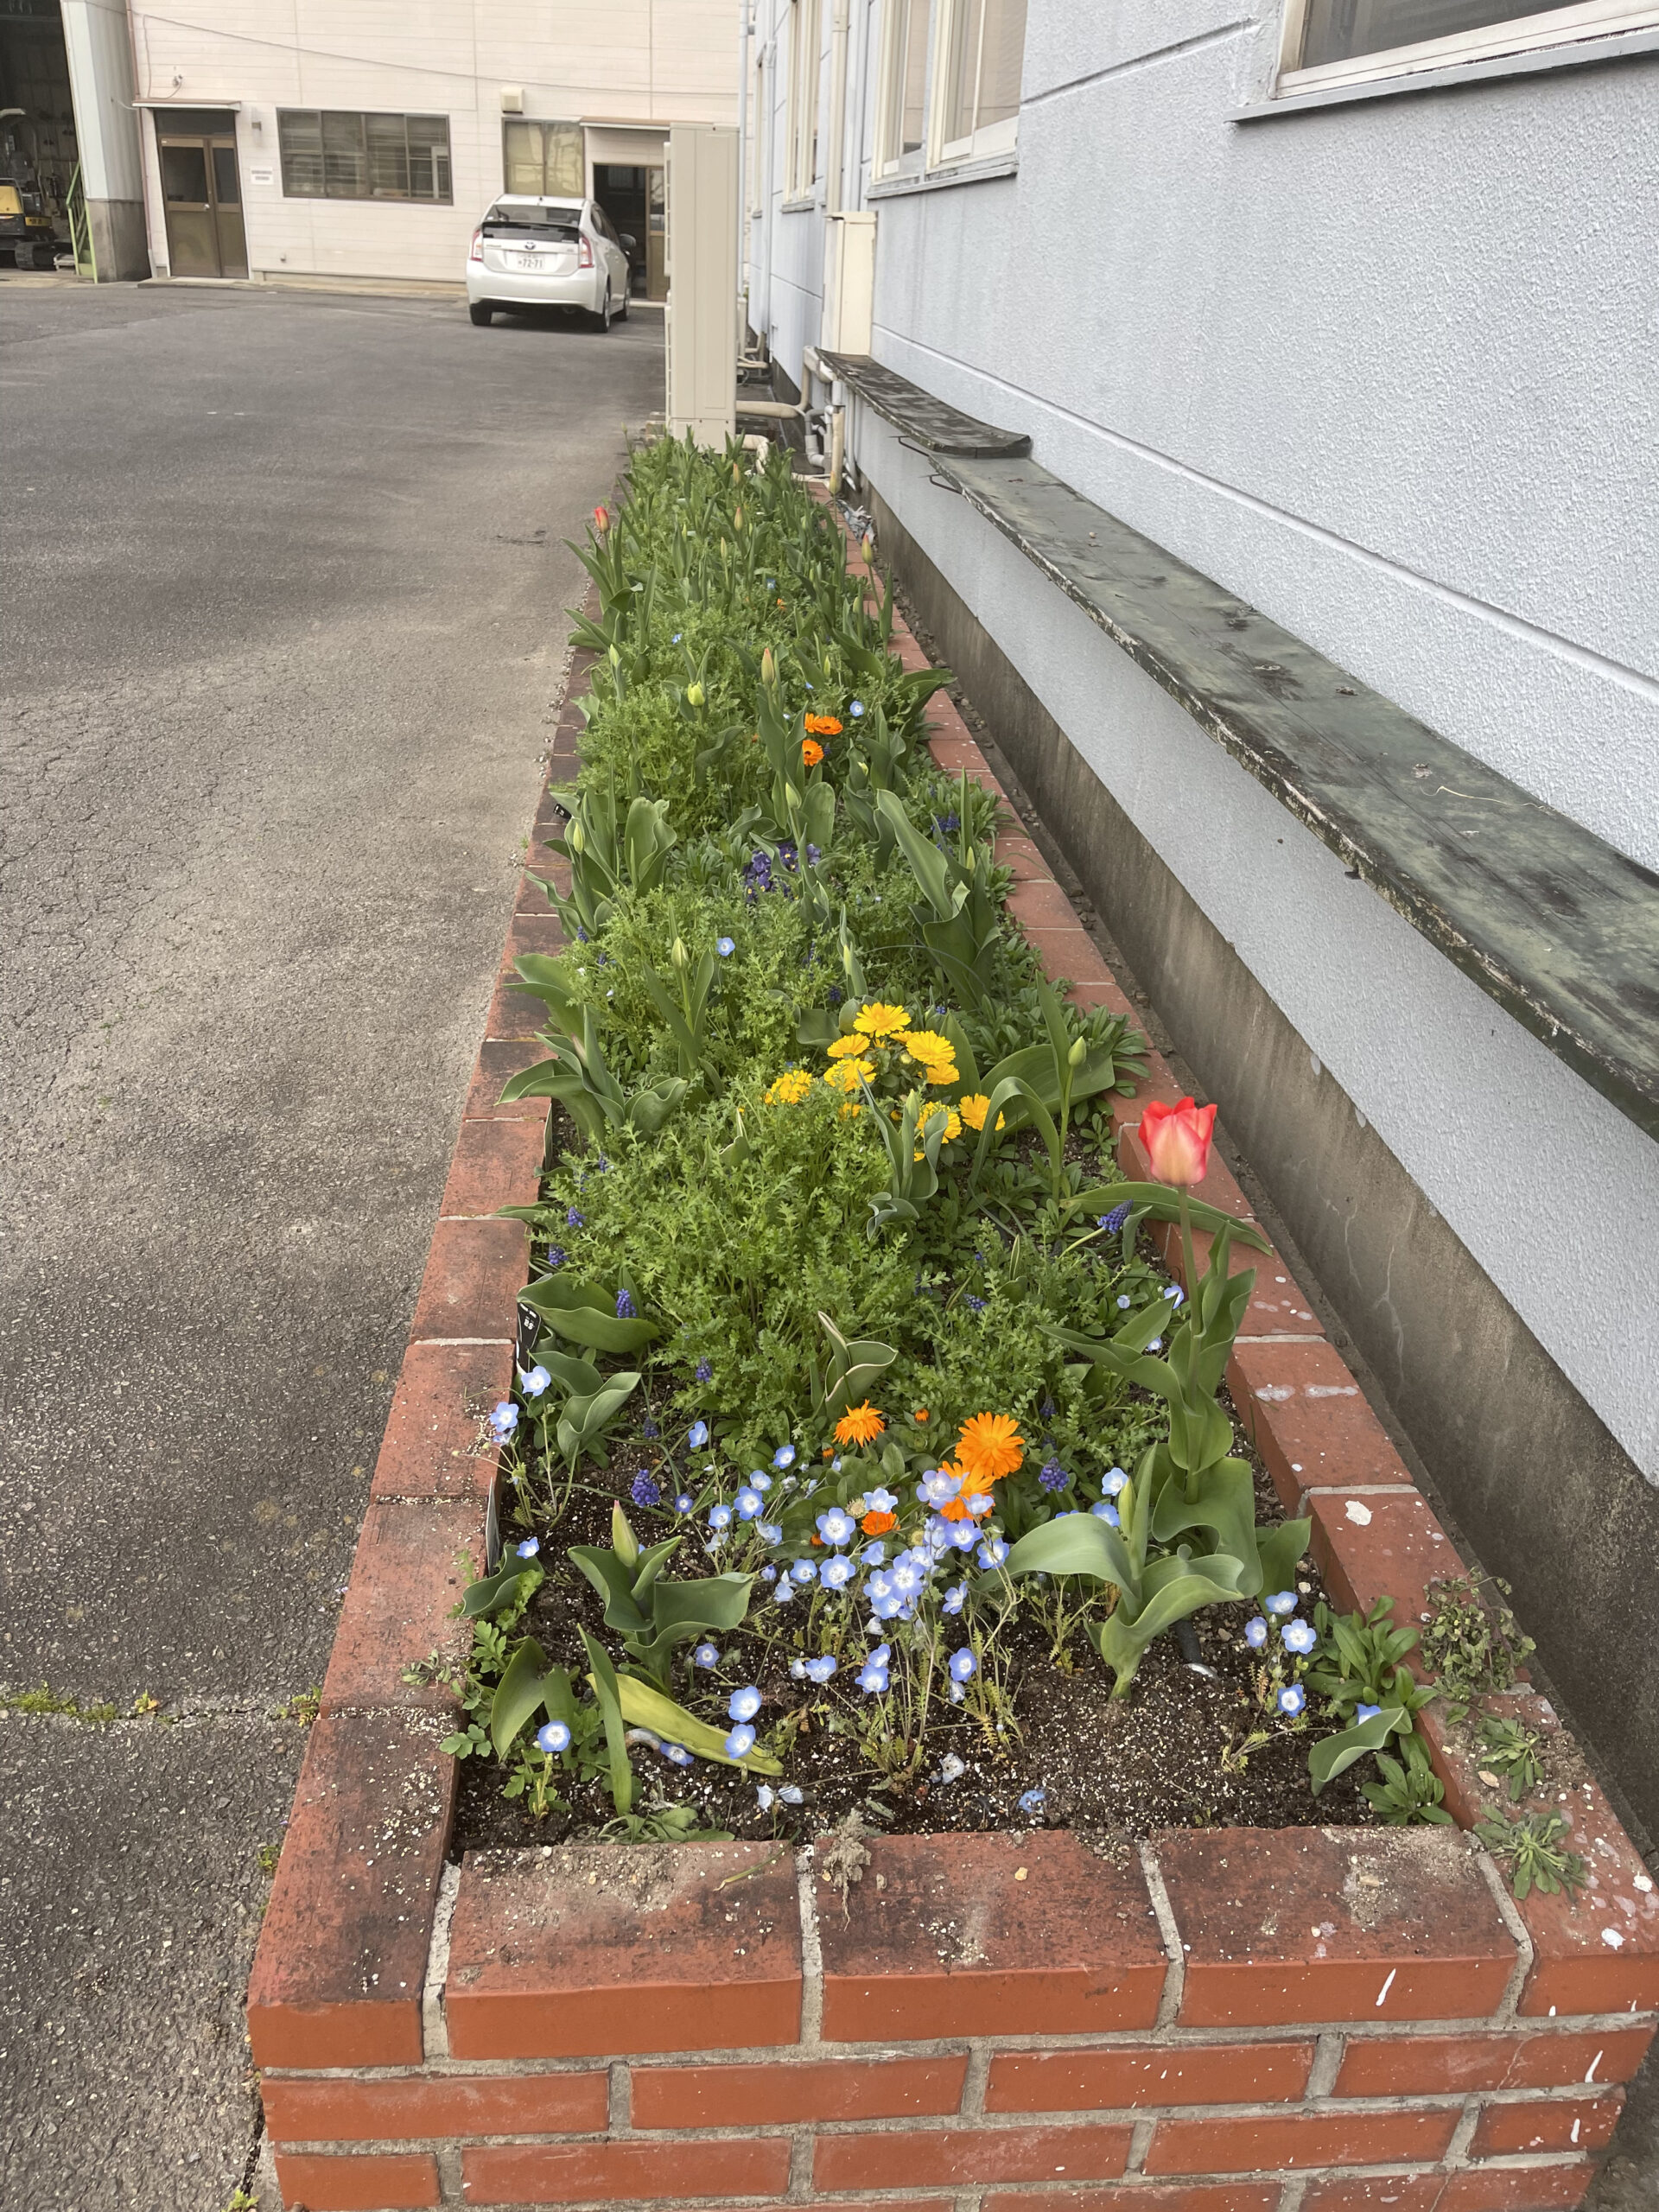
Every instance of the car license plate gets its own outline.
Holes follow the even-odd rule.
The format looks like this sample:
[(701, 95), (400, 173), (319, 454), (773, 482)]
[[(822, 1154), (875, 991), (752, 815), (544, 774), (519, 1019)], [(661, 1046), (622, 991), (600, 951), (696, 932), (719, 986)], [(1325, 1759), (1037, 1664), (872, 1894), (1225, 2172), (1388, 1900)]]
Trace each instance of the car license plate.
[(529, 270), (536, 270), (541, 266), (539, 256), (533, 252), (521, 252), (513, 257), (514, 265), (521, 269)]

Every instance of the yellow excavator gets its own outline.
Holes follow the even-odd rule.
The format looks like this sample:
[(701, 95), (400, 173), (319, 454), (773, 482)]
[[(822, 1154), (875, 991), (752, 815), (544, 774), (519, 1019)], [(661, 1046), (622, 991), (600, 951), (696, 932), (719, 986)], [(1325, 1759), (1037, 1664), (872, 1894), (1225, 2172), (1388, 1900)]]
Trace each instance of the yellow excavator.
[[(52, 270), (59, 255), (71, 251), (69, 223), (63, 197), (55, 180), (41, 174), (32, 151), (35, 126), (22, 108), (0, 108), (0, 251), (10, 246), (16, 268)], [(31, 143), (27, 149), (21, 140), (25, 133)]]

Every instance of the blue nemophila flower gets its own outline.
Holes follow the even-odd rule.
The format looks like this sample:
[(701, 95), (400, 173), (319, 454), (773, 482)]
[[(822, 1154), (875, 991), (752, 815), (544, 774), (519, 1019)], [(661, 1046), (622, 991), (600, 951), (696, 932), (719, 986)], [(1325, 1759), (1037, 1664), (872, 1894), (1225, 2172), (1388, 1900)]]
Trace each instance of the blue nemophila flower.
[(895, 1562), (888, 1575), (888, 1586), (903, 1601), (919, 1594), (925, 1579), (923, 1571), (907, 1554)]
[(800, 1806), (804, 1802), (803, 1793), (798, 1785), (785, 1784), (779, 1786), (778, 1795), (780, 1802), (794, 1807)]
[(805, 1585), (816, 1580), (817, 1573), (817, 1566), (810, 1559), (802, 1558), (796, 1560), (790, 1570), (792, 1578), (798, 1584)]
[(734, 1501), (738, 1516), (744, 1521), (753, 1521), (764, 1510), (764, 1500), (759, 1491), (749, 1486), (739, 1491)]
[(546, 1256), (550, 1268), (556, 1270), (565, 1263), (567, 1257), (565, 1250), (556, 1243), (549, 1243)]
[(745, 1758), (752, 1750), (756, 1740), (756, 1730), (751, 1726), (745, 1724), (734, 1727), (726, 1738), (724, 1748), (728, 1758), (736, 1760)]
[(976, 1671), (977, 1661), (972, 1650), (964, 1647), (952, 1655), (948, 1663), (948, 1670), (952, 1680), (958, 1683), (966, 1683)]
[(1260, 1650), (1265, 1648), (1269, 1636), (1269, 1624), (1266, 1618), (1259, 1615), (1246, 1622), (1243, 1631), (1245, 1640), (1251, 1649)]
[(883, 1487), (879, 1487), (868, 1494), (865, 1503), (867, 1510), (880, 1512), (895, 1512), (899, 1502), (897, 1497)]
[(765, 1544), (774, 1547), (782, 1542), (783, 1532), (781, 1525), (770, 1523), (758, 1520), (755, 1524), (756, 1532)]
[(981, 1567), (988, 1571), (1001, 1566), (1007, 1556), (1008, 1546), (1001, 1538), (990, 1535), (978, 1547), (976, 1556)]
[(709, 1529), (717, 1532), (723, 1532), (730, 1528), (734, 1517), (732, 1509), (723, 1503), (718, 1503), (710, 1509), (708, 1518)]
[(751, 1471), (749, 1481), (752, 1487), (764, 1493), (769, 1491), (772, 1485), (772, 1476), (760, 1469), (754, 1469)]
[(1122, 1467), (1113, 1466), (1103, 1479), (1102, 1488), (1105, 1495), (1115, 1497), (1120, 1495), (1128, 1484), (1128, 1478)]
[(1161, 1350), (1163, 1342), (1161, 1337), (1154, 1337), (1150, 1342), (1147, 1347), (1148, 1353), (1156, 1353)]
[(635, 1474), (631, 1485), (630, 1495), (636, 1504), (645, 1508), (655, 1507), (661, 1503), (661, 1485), (645, 1470), (642, 1469)]
[(681, 1768), (690, 1767), (695, 1763), (693, 1756), (685, 1747), (675, 1743), (664, 1743), (660, 1747), (662, 1755), (670, 1764)]
[(1292, 1685), (1280, 1689), (1277, 1700), (1278, 1710), (1285, 1715), (1294, 1717), (1300, 1714), (1306, 1707), (1306, 1698), (1305, 1690), (1299, 1685)]
[(1046, 1807), (1046, 1789), (1040, 1786), (1030, 1789), (1022, 1794), (1018, 1801), (1019, 1810), (1032, 1815), (1041, 1813)]
[(537, 1733), (535, 1740), (537, 1747), (549, 1755), (558, 1755), (568, 1750), (572, 1741), (572, 1731), (563, 1721), (552, 1720), (545, 1724)]
[(925, 1470), (916, 1489), (918, 1501), (940, 1510), (957, 1497), (961, 1488), (961, 1478), (937, 1468)]
[(615, 1302), (615, 1315), (618, 1319), (629, 1319), (637, 1318), (636, 1308), (630, 1294), (624, 1287), (618, 1292)]
[(868, 1694), (885, 1694), (888, 1688), (888, 1669), (891, 1655), (890, 1646), (884, 1643), (869, 1653), (857, 1679), (858, 1687)]
[(567, 1225), (571, 1228), (579, 1228), (585, 1225), (585, 1217), (577, 1208), (573, 1205), (567, 1209), (566, 1218)]
[(707, 1421), (699, 1419), (689, 1428), (687, 1440), (689, 1446), (694, 1450), (701, 1450), (708, 1446), (710, 1433)]
[(720, 957), (723, 958), (730, 957), (735, 951), (735, 941), (728, 936), (722, 936), (716, 939), (715, 949)]
[(694, 1664), (704, 1669), (712, 1669), (720, 1664), (721, 1655), (716, 1646), (710, 1642), (705, 1641), (696, 1645), (692, 1655)]
[(694, 1511), (696, 1501), (690, 1493), (681, 1493), (675, 1498), (675, 1510), (681, 1515), (688, 1515)]
[(1382, 1708), (1379, 1705), (1361, 1703), (1356, 1706), (1356, 1723), (1363, 1723), (1376, 1717), (1380, 1714)]
[(832, 1459), (830, 1464), (832, 1471), (838, 1473), (842, 1471), (843, 1463), (841, 1456), (837, 1455)]
[(678, 644), (683, 638), (683, 632), (676, 632), (671, 635), (671, 644)]
[(1294, 1612), (1297, 1605), (1297, 1594), (1292, 1588), (1268, 1595), (1262, 1601), (1265, 1611), (1276, 1618), (1283, 1618)]
[(758, 1784), (756, 1794), (758, 1808), (762, 1811), (770, 1810), (777, 1800), (777, 1794), (769, 1783)]
[(732, 1693), (728, 1701), (728, 1713), (733, 1721), (746, 1722), (753, 1719), (760, 1709), (763, 1699), (759, 1687), (751, 1685), (738, 1688)]
[(792, 1679), (803, 1681), (806, 1677), (805, 1662), (804, 1659), (798, 1657), (791, 1661), (790, 1667), (790, 1673)]
[(944, 1594), (942, 1601), (942, 1609), (948, 1615), (955, 1616), (961, 1612), (967, 1596), (967, 1585), (960, 1582), (950, 1586)]
[(820, 1572), (820, 1581), (823, 1586), (833, 1590), (841, 1590), (851, 1580), (855, 1571), (854, 1562), (843, 1554), (839, 1554), (824, 1563)]
[(518, 1382), (521, 1393), (527, 1397), (533, 1398), (540, 1396), (549, 1388), (551, 1379), (550, 1373), (543, 1366), (537, 1364), (527, 1371), (519, 1370)]
[(1314, 1649), (1318, 1641), (1317, 1633), (1310, 1624), (1300, 1619), (1289, 1621), (1281, 1630), (1281, 1639), (1287, 1649), (1300, 1656), (1306, 1656)]
[(778, 1571), (776, 1566), (769, 1563), (760, 1570), (760, 1579), (763, 1582), (771, 1583), (777, 1580)]
[(859, 1554), (861, 1563), (869, 1567), (879, 1568), (885, 1563), (887, 1554), (885, 1544), (878, 1539), (869, 1543)]
[(843, 1507), (835, 1506), (817, 1516), (816, 1526), (825, 1544), (838, 1547), (849, 1542), (857, 1531), (857, 1522)]
[(1179, 1285), (1171, 1285), (1166, 1288), (1162, 1294), (1165, 1299), (1172, 1302), (1178, 1308), (1185, 1303), (1185, 1293)]
[(1092, 1517), (1099, 1518), (1113, 1528), (1121, 1528), (1121, 1515), (1118, 1508), (1108, 1500), (1101, 1500), (1089, 1509)]
[(855, 699), (849, 704), (849, 711), (851, 718), (861, 718), (867, 710), (861, 700)]
[(519, 1542), (516, 1548), (518, 1557), (529, 1559), (536, 1557), (539, 1551), (539, 1540), (532, 1536)]
[(792, 1444), (785, 1444), (777, 1448), (772, 1456), (772, 1467), (780, 1471), (785, 1471), (794, 1464), (797, 1456), (796, 1450)]
[(977, 1539), (977, 1529), (970, 1519), (950, 1524), (950, 1541), (957, 1550), (964, 1551), (972, 1549)]
[(695, 1372), (696, 1380), (700, 1382), (707, 1382), (712, 1378), (712, 1364), (706, 1357), (697, 1362)]
[(497, 1403), (489, 1415), (489, 1425), (498, 1441), (505, 1441), (512, 1436), (518, 1424), (519, 1417), (518, 1408), (510, 1402), (505, 1400)]
[(1116, 1300), (1116, 1306), (1120, 1310), (1128, 1310), (1132, 1301), (1128, 1294), (1120, 1294)]
[(805, 1662), (804, 1671), (806, 1677), (817, 1685), (822, 1686), (827, 1683), (837, 1670), (838, 1662), (833, 1655), (824, 1655)]
[(798, 1587), (787, 1573), (779, 1573), (774, 1569), (769, 1569), (767, 1573), (776, 1573), (777, 1577), (773, 1593), (776, 1603), (781, 1605), (791, 1601), (796, 1595)]
[(1040, 1486), (1050, 1491), (1057, 1491), (1065, 1489), (1071, 1478), (1057, 1457), (1051, 1457), (1042, 1466), (1039, 1478)]

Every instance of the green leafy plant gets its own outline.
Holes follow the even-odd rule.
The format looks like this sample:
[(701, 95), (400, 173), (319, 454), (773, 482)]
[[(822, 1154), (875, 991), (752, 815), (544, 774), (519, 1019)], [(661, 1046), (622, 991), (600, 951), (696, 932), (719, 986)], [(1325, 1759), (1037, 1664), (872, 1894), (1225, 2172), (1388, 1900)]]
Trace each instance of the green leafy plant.
[(662, 1578), (663, 1569), (681, 1547), (683, 1538), (672, 1537), (642, 1550), (620, 1502), (613, 1506), (612, 1547), (572, 1546), (569, 1555), (605, 1602), (605, 1624), (620, 1636), (630, 1660), (663, 1688), (673, 1649), (679, 1644), (737, 1628), (747, 1612), (753, 1578), (732, 1573), (694, 1580), (670, 1582)]
[[(688, 1086), (683, 1077), (662, 1077), (627, 1093), (607, 1068), (591, 1007), (572, 1008), (570, 1018), (579, 1025), (575, 1034), (561, 1034), (550, 1029), (543, 1033), (550, 1056), (508, 1079), (499, 1097), (502, 1104), (527, 1097), (547, 1096), (558, 1100), (586, 1137), (597, 1143), (613, 1131), (630, 1131), (648, 1136), (658, 1133), (683, 1099)], [(527, 956), (518, 963), (521, 974), (540, 973), (543, 956)], [(563, 978), (535, 987), (551, 1003), (553, 992), (563, 990)]]
[(1482, 1715), (1476, 1732), (1480, 1765), (1506, 1783), (1510, 1802), (1517, 1802), (1538, 1787), (1542, 1779), (1541, 1738), (1516, 1719)]
[(1475, 1833), (1496, 1858), (1509, 1864), (1513, 1891), (1517, 1899), (1524, 1899), (1535, 1887), (1545, 1894), (1575, 1894), (1587, 1881), (1587, 1870), (1581, 1854), (1562, 1847), (1562, 1840), (1570, 1831), (1566, 1819), (1557, 1812), (1548, 1810), (1511, 1821), (1497, 1816), (1478, 1822)]
[(1376, 1747), (1376, 1764), (1382, 1780), (1361, 1783), (1362, 1792), (1389, 1825), (1451, 1825), (1451, 1816), (1443, 1809), (1444, 1787), (1433, 1770), (1429, 1753), (1421, 1737), (1413, 1732), (1405, 1737), (1399, 1758)]
[(1479, 1695), (1511, 1689), (1535, 1646), (1521, 1632), (1507, 1604), (1509, 1584), (1478, 1575), (1435, 1579), (1427, 1586), (1433, 1612), (1423, 1631), (1421, 1645), (1423, 1662), (1437, 1678), (1451, 1718), (1461, 1719)]

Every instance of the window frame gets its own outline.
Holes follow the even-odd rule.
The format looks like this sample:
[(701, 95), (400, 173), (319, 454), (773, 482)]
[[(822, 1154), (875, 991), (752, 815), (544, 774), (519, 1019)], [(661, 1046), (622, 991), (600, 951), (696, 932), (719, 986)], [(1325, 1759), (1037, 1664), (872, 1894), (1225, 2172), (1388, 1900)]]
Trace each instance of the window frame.
[[(279, 106), (276, 110), (278, 152), (283, 197), (359, 204), (440, 207), (454, 205), (453, 141), (448, 114), (427, 111), (327, 110)], [(435, 137), (428, 137), (423, 150), (431, 168), (435, 189), (430, 193), (377, 190), (372, 188), (373, 154), (370, 147), (370, 119), (381, 123), (397, 122), (402, 124), (404, 170), (406, 179), (413, 175), (410, 127), (413, 124), (442, 127), (442, 143)], [(325, 118), (351, 118), (357, 125), (359, 168), (365, 188), (357, 191), (330, 189), (329, 154)], [(286, 124), (299, 118), (315, 124), (317, 180), (316, 189), (296, 188), (296, 161), (311, 149), (290, 149)]]
[[(950, 49), (961, 12), (971, 4), (971, 0), (930, 0), (929, 123), (927, 168), (939, 170), (1012, 156), (1016, 148), (1020, 110), (1017, 102), (1014, 114), (995, 124), (973, 128), (965, 137), (946, 139)], [(977, 116), (988, 0), (980, 0), (979, 49), (975, 60), (973, 112)], [(1025, 39), (1021, 35), (1021, 65)]]
[(1659, 0), (1573, 0), (1571, 5), (1519, 11), (1497, 23), (1306, 67), (1299, 65), (1306, 28), (1307, 0), (1286, 0), (1274, 97), (1284, 99), (1401, 79), (1422, 72), (1483, 63), (1659, 28)]
[(810, 205), (816, 200), (822, 131), (823, 19), (822, 0), (790, 0), (790, 44), (783, 202), (785, 207)]
[[(929, 165), (931, 133), (935, 0), (884, 0), (881, 24), (881, 43), (877, 79), (872, 182), (879, 185), (921, 175)], [(902, 149), (902, 123), (899, 150), (893, 150), (888, 139), (898, 82), (906, 68), (909, 29), (918, 9), (925, 26), (923, 58), (922, 143), (907, 153)], [(899, 28), (901, 22), (906, 35), (900, 52)]]
[[(503, 192), (511, 194), (514, 189), (508, 181), (510, 175), (509, 138), (514, 129), (531, 130), (537, 134), (541, 182), (536, 193), (524, 196), (563, 198), (588, 197), (588, 167), (585, 129), (580, 123), (559, 117), (536, 117), (503, 114), (502, 120), (501, 149)], [(556, 131), (573, 134), (580, 183), (569, 188), (556, 188), (548, 183), (550, 143), (550, 134)]]

